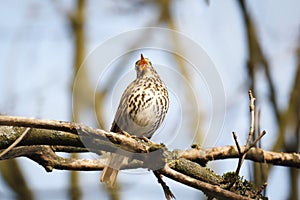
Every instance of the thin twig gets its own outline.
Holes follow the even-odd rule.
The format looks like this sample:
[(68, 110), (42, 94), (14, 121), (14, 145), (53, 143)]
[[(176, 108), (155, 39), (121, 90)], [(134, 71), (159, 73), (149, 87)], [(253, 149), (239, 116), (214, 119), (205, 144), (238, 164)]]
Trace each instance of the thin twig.
[(237, 139), (237, 136), (235, 132), (232, 132), (235, 143), (237, 148), (240, 155), (242, 155), (241, 149)]
[(13, 143), (7, 148), (2, 152), (0, 154), (0, 158), (10, 151), (11, 150), (19, 143), (21, 142), (24, 137), (29, 131), (31, 128), (26, 128), (26, 129)]
[[(254, 143), (251, 143), (247, 151), (249, 151), (253, 146), (254, 148), (259, 140), (260, 142), (260, 140), (266, 133), (266, 131), (264, 131), (252, 142)], [(246, 151), (245, 153), (247, 153)]]
[(250, 109), (250, 125), (248, 137), (247, 141), (246, 146), (250, 146), (251, 140), (253, 137), (255, 129), (255, 105), (254, 103), (256, 99), (255, 99), (251, 90), (248, 91), (250, 103), (249, 107)]
[[(261, 125), (260, 120), (261, 122), (260, 118), (261, 120), (261, 111), (262, 110), (258, 109), (257, 116), (257, 123), (256, 121), (257, 125), (257, 132), (260, 133), (261, 133)], [(258, 144), (259, 145), (255, 147), (261, 148), (261, 140), (259, 140)]]
[(240, 170), (244, 161), (249, 150), (256, 145), (256, 144), (266, 133), (266, 131), (263, 131), (255, 140), (254, 142), (249, 144), (249, 146), (246, 146), (246, 147), (243, 152), (241, 156), (240, 155), (239, 160), (237, 168), (235, 172), (238, 175), (240, 172)]
[(240, 171), (242, 165), (244, 161), (246, 154), (243, 153), (239, 158), (238, 163), (238, 165), (236, 171), (235, 170), (236, 175), (238, 175)]
[(247, 153), (265, 134), (265, 132), (263, 132), (252, 144), (251, 141), (253, 138), (255, 130), (255, 99), (251, 90), (248, 91), (250, 103), (249, 107), (250, 109), (250, 125), (249, 132), (247, 140), (245, 147), (246, 147), (243, 152), (241, 152), (239, 143), (238, 143), (236, 134), (233, 134), (234, 139), (237, 146), (238, 152), (239, 150), (240, 155), (237, 168), (236, 170), (236, 174), (238, 175)]
[(158, 183), (160, 183), (163, 189), (166, 199), (169, 200), (172, 198), (172, 199), (176, 199), (175, 196), (170, 189), (167, 184), (163, 181), (162, 176), (158, 171), (153, 171), (153, 172), (156, 177), (158, 181)]

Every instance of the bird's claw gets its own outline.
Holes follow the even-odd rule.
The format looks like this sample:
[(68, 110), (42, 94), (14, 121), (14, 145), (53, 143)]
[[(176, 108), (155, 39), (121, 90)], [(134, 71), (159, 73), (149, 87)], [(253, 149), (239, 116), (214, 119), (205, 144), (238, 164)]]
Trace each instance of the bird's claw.
[(123, 132), (121, 133), (127, 137), (132, 137), (130, 134), (125, 131), (121, 131)]

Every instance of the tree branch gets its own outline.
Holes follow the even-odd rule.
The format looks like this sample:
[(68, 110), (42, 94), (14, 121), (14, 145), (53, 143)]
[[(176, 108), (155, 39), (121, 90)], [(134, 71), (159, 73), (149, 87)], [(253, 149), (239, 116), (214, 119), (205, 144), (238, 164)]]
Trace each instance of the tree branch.
[[(246, 155), (245, 159), (260, 163), (266, 163), (281, 166), (291, 167), (296, 168), (300, 168), (300, 153), (291, 153), (277, 152), (267, 151), (260, 148), (251, 148)], [(225, 146), (223, 147), (216, 147), (208, 149), (190, 149), (182, 152), (181, 157), (194, 161), (198, 163), (204, 163), (210, 161), (226, 159), (233, 158), (239, 158), (240, 155), (236, 146)], [(241, 151), (243, 151), (247, 148), (245, 146), (241, 147)]]
[[(55, 169), (66, 170), (102, 170), (104, 166), (101, 160), (78, 159), (64, 158), (59, 156), (54, 152), (92, 152), (100, 154), (99, 151), (102, 150), (114, 152), (119, 147), (131, 152), (140, 153), (135, 158), (145, 162), (135, 160), (128, 166), (123, 166), (123, 168), (136, 168), (138, 167), (149, 168), (146, 161), (142, 156), (147, 156), (149, 152), (153, 152), (157, 150), (161, 156), (150, 162), (159, 163), (163, 157), (165, 163), (162, 168), (157, 170), (159, 173), (172, 179), (203, 191), (209, 196), (216, 197), (223, 199), (231, 198), (238, 199), (245, 198), (228, 190), (224, 186), (224, 179), (209, 169), (201, 166), (209, 161), (221, 159), (235, 158), (239, 158), (240, 155), (236, 146), (217, 147), (205, 150), (197, 149), (168, 151), (167, 147), (150, 142), (144, 141), (140, 139), (102, 130), (71, 122), (65, 122), (50, 120), (42, 120), (8, 116), (0, 116), (0, 148), (3, 151), (15, 141), (24, 131), (23, 127), (31, 127), (30, 131), (17, 146), (6, 153), (0, 159), (9, 159), (22, 156), (28, 157), (41, 165), (48, 171)], [(239, 151), (244, 152), (248, 149), (245, 159), (249, 159), (253, 161), (300, 168), (300, 155), (297, 153), (279, 153), (267, 151), (257, 148), (249, 148), (249, 146), (242, 146)], [(85, 147), (82, 140), (89, 140), (89, 148)], [(239, 198), (233, 198), (236, 194)]]
[(161, 174), (165, 175), (165, 176), (177, 181), (181, 183), (202, 191), (207, 195), (210, 197), (218, 197), (218, 199), (240, 199), (244, 199), (248, 200), (251, 198), (244, 197), (240, 195), (234, 193), (221, 188), (221, 187), (204, 182), (190, 177), (176, 171), (167, 166), (160, 170), (159, 170)]
[[(111, 138), (113, 142), (120, 144), (122, 142), (125, 146), (129, 146), (137, 152), (148, 152), (151, 147), (148, 146), (143, 143), (139, 142), (132, 138), (98, 129), (94, 129), (83, 125), (76, 124), (72, 122), (63, 122), (51, 120), (42, 120), (19, 117), (4, 116), (0, 116), (0, 137), (0, 149), (5, 149), (17, 139), (22, 133), (22, 129), (10, 126), (17, 126), (32, 127), (30, 134), (26, 135), (19, 145), (23, 146), (36, 145), (52, 145), (55, 151), (74, 152), (84, 152), (88, 151), (81, 141), (77, 133), (77, 130), (81, 130), (85, 131), (86, 135), (91, 134), (103, 138)], [(300, 168), (300, 153), (279, 153), (265, 150), (258, 148), (251, 148), (247, 154), (246, 159), (247, 159), (257, 162), (291, 167)], [(234, 158), (239, 158), (237, 147), (233, 146), (225, 146), (223, 147), (216, 147), (208, 149), (193, 149), (182, 151), (177, 151), (181, 158), (182, 157), (200, 163), (206, 163), (214, 160)], [(113, 145), (105, 140), (101, 145), (97, 146), (97, 150), (113, 150), (113, 148), (109, 149), (107, 147)], [(8, 159), (13, 154), (9, 153), (1, 159)], [(241, 151), (244, 151), (246, 147), (241, 147)]]

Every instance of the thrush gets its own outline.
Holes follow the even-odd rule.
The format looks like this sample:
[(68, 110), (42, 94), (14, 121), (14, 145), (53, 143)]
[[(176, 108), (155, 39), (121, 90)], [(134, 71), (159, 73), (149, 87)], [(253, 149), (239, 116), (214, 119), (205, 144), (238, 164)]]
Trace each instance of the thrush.
[[(153, 67), (152, 64), (148, 58), (144, 58), (141, 53), (141, 58), (135, 64), (135, 68), (137, 76), (135, 80), (130, 84), (128, 86), (123, 93), (116, 113), (110, 130), (111, 132), (120, 133), (125, 132), (138, 137), (145, 137), (150, 138), (163, 122), (169, 107), (169, 98), (167, 88), (156, 71)], [(122, 164), (128, 162), (128, 157), (116, 154), (111, 154), (107, 165), (104, 169), (100, 178), (101, 182), (105, 182), (108, 186), (112, 187), (114, 184), (120, 168)]]

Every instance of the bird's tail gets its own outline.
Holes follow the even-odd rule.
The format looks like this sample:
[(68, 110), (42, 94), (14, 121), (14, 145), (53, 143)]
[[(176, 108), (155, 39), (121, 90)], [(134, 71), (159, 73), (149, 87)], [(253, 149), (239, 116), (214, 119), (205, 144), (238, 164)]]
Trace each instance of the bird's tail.
[(109, 187), (113, 187), (115, 183), (119, 170), (123, 164), (127, 164), (128, 162), (128, 157), (123, 156), (118, 154), (112, 154), (109, 159), (108, 165), (104, 168), (102, 174), (100, 178), (100, 181), (106, 183), (107, 186)]

